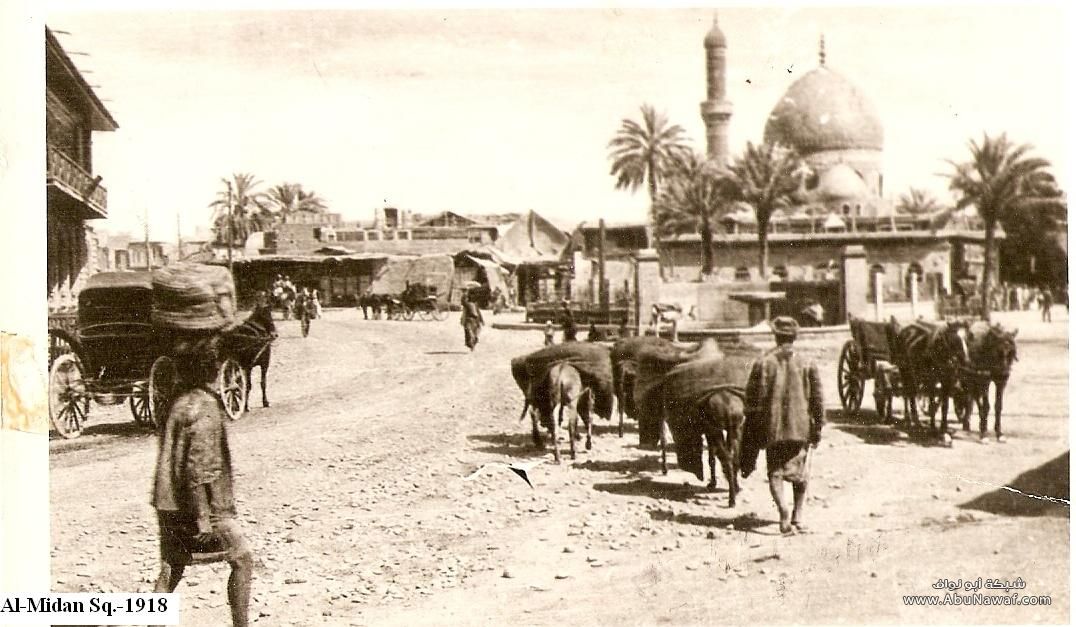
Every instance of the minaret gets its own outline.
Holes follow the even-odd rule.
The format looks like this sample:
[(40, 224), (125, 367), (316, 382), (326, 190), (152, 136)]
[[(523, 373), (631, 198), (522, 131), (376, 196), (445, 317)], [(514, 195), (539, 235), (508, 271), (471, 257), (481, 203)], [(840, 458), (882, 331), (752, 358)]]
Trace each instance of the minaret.
[(712, 27), (705, 39), (707, 82), (707, 100), (701, 103), (701, 114), (706, 126), (707, 144), (707, 154), (710, 160), (723, 168), (728, 165), (728, 127), (733, 105), (726, 99), (726, 38), (718, 26), (716, 12)]

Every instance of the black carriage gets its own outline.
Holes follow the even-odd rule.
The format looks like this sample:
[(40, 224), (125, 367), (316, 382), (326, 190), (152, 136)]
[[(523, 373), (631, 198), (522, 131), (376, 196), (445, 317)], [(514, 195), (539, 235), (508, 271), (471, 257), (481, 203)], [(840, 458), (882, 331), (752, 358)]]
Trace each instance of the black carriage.
[[(902, 328), (895, 321), (879, 322), (853, 318), (848, 321), (852, 338), (845, 342), (840, 353), (837, 369), (838, 394), (843, 408), (848, 413), (855, 414), (861, 409), (868, 380), (873, 382), (873, 395), (878, 415), (889, 422), (893, 419), (893, 398), (904, 398), (904, 389), (897, 358), (899, 350), (898, 337)], [(941, 392), (939, 387), (919, 389), (916, 395), (919, 410), (926, 415), (934, 415), (940, 403)]]
[[(115, 405), (126, 401), (136, 423), (149, 425), (157, 424), (165, 408), (175, 381), (175, 365), (165, 354), (170, 338), (154, 329), (151, 322), (153, 303), (152, 275), (147, 272), (107, 272), (91, 276), (80, 294), (75, 330), (50, 329), (49, 414), (53, 429), (64, 438), (73, 438), (80, 435), (87, 421), (91, 400), (102, 405)], [(219, 389), (230, 417), (236, 420), (242, 413), (247, 392), (246, 373), (237, 361), (226, 354), (218, 379)]]

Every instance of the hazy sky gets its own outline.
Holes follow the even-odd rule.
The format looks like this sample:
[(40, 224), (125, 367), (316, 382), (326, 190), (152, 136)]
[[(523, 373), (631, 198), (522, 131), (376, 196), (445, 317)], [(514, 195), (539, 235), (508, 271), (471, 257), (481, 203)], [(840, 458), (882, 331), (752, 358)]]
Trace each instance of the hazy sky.
[[(109, 229), (139, 229), (141, 212), (148, 207), (154, 237), (174, 238), (176, 212), (182, 212), (185, 232), (209, 219), (207, 205), (229, 172), (253, 172), (266, 185), (296, 181), (324, 196), (332, 209), (350, 219), (371, 219), (373, 207), (388, 204), (426, 213), (448, 209), (468, 213), (535, 210), (566, 222), (583, 218), (642, 219), (647, 194), (614, 190), (605, 147), (624, 116), (636, 117), (641, 103), (651, 103), (685, 128), (699, 150), (706, 148), (698, 104), (705, 98), (703, 38), (711, 25), (713, 10), (604, 10), (458, 11), (427, 9), (407, 11), (52, 13), (47, 20), (66, 49), (90, 54), (73, 56), (119, 123), (118, 132), (95, 134), (95, 167), (109, 191)], [(885, 127), (885, 182), (887, 196), (924, 186), (946, 199), (944, 158), (963, 159), (968, 138), (1005, 131), (1063, 169), (1065, 161), (1065, 32), (1058, 6), (993, 6), (719, 9), (719, 20), (728, 40), (728, 92), (734, 106), (729, 145), (734, 155), (749, 141), (759, 142), (767, 116), (789, 84), (817, 65), (818, 37), (825, 33), (828, 66), (853, 81), (873, 101)]]

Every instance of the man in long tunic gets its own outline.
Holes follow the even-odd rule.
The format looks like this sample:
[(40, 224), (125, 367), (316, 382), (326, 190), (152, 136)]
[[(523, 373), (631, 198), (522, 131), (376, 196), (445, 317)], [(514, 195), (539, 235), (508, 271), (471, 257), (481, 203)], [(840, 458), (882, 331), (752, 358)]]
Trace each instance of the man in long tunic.
[(472, 352), (479, 341), (479, 334), (484, 322), (479, 306), (475, 298), (470, 291), (464, 292), (461, 304), (462, 310), (460, 322), (463, 327), (465, 344)]
[(226, 588), (234, 626), (247, 626), (253, 559), (236, 521), (236, 508), (233, 493), (233, 476), (222, 400), (212, 388), (217, 372), (219, 337), (206, 338), (177, 340), (173, 356), (179, 380), (178, 392), (169, 408), (167, 418), (158, 431), (159, 450), (153, 489), (152, 504), (157, 511), (160, 536), (161, 570), (153, 592), (173, 592), (195, 554), (220, 553), (231, 566), (231, 574)]
[[(810, 457), (820, 440), (824, 417), (821, 381), (816, 365), (795, 351), (793, 345), (798, 329), (797, 321), (788, 317), (777, 317), (771, 324), (777, 345), (753, 364), (745, 392), (745, 436), (741, 461), (741, 472), (745, 478), (754, 470), (759, 450), (766, 449), (767, 470), (771, 493), (780, 514), (780, 529), (783, 535), (805, 530), (803, 511), (809, 478)], [(792, 483), (794, 500), (791, 512), (784, 504), (784, 482)]]

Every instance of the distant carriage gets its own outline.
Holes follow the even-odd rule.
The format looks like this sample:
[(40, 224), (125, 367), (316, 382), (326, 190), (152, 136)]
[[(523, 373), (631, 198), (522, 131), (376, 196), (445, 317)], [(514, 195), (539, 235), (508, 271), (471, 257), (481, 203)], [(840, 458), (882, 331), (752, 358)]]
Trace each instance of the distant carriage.
[[(147, 272), (106, 272), (92, 276), (80, 294), (76, 327), (73, 333), (57, 329), (50, 329), (49, 414), (53, 429), (64, 438), (78, 437), (87, 423), (91, 399), (100, 405), (114, 405), (127, 401), (134, 420), (140, 424), (158, 424), (166, 408), (175, 379), (175, 365), (167, 355), (171, 337), (153, 327), (151, 320), (153, 305), (152, 275)], [(247, 373), (231, 352), (235, 346), (255, 340), (236, 330), (225, 335), (223, 360), (218, 378), (218, 387), (228, 415), (234, 420), (242, 416), (247, 394)]]
[(448, 318), (448, 310), (441, 302), (436, 293), (436, 289), (421, 283), (408, 283), (403, 292), (394, 297), (390, 297), (387, 304), (388, 318), (400, 320), (412, 320), (417, 317), (421, 320), (429, 320), (442, 321)]

